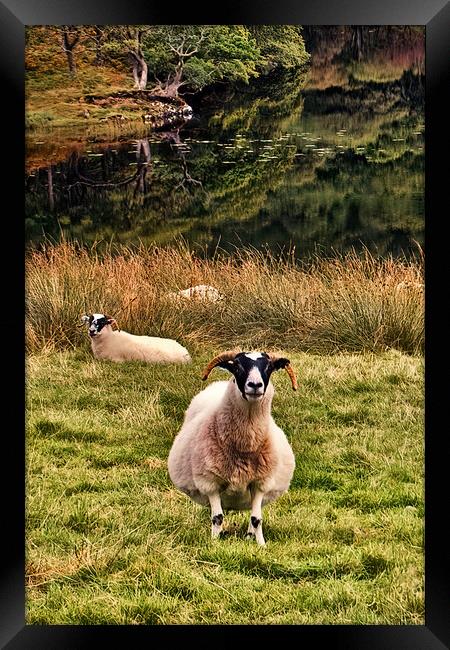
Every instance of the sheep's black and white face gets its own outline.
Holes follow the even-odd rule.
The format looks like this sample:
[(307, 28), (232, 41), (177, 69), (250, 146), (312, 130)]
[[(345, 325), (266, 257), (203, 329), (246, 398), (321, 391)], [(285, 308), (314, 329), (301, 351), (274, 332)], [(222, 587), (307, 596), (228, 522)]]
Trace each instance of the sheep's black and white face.
[(85, 323), (89, 325), (88, 332), (90, 337), (94, 337), (98, 335), (106, 325), (110, 324), (110, 319), (103, 314), (90, 314), (82, 317), (82, 319)]
[(257, 401), (262, 399), (266, 391), (272, 371), (285, 367), (289, 363), (288, 359), (279, 359), (274, 363), (267, 353), (261, 352), (243, 352), (236, 355), (235, 359), (221, 366), (233, 373), (238, 387), (244, 399), (248, 401)]

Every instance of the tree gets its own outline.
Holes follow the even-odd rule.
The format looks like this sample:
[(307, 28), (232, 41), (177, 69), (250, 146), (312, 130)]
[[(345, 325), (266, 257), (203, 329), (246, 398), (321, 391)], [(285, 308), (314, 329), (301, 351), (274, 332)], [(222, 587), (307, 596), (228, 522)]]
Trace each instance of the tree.
[(146, 35), (144, 47), (147, 58), (157, 83), (153, 90), (158, 93), (170, 96), (177, 96), (181, 86), (188, 86), (194, 92), (218, 81), (241, 81), (248, 82), (251, 77), (257, 76), (256, 64), (259, 60), (259, 48), (245, 26), (183, 26), (152, 26)]
[(73, 25), (62, 25), (61, 30), (62, 46), (67, 58), (70, 76), (76, 76), (76, 65), (74, 55), (74, 50), (77, 44), (79, 43), (81, 34), (80, 27)]
[(128, 27), (126, 29), (128, 38), (126, 42), (129, 56), (132, 62), (132, 71), (134, 82), (134, 87), (139, 90), (145, 89), (147, 85), (148, 73), (148, 66), (145, 59), (142, 48), (142, 41), (144, 36), (151, 28), (142, 26), (134, 28)]
[(91, 41), (95, 52), (94, 65), (98, 66), (102, 66), (106, 63), (105, 45), (110, 35), (112, 28), (108, 26), (100, 25), (94, 25), (90, 26), (87, 26), (85, 30), (86, 34), (86, 41)]
[(99, 66), (104, 64), (103, 46), (105, 41), (108, 36), (110, 28), (99, 25), (86, 26), (63, 25), (59, 28), (62, 42), (62, 48), (66, 56), (70, 75), (75, 77), (77, 73), (77, 67), (74, 53), (77, 46), (84, 46), (91, 41), (94, 43), (95, 55), (94, 64)]
[(249, 30), (261, 52), (260, 66), (264, 72), (269, 72), (276, 68), (294, 68), (302, 66), (309, 60), (309, 56), (305, 49), (305, 45), (302, 35), (302, 27), (298, 25), (257, 25), (255, 26), (249, 26)]
[(148, 65), (143, 47), (143, 42), (151, 26), (141, 25), (136, 26), (115, 26), (110, 28), (107, 35), (103, 42), (102, 52), (105, 57), (107, 56), (110, 61), (119, 61), (123, 64), (131, 64), (131, 70), (134, 82), (134, 88), (138, 90), (142, 90), (146, 89), (148, 77)]
[(177, 96), (179, 88), (187, 82), (183, 79), (186, 64), (189, 59), (199, 53), (202, 44), (208, 36), (208, 28), (204, 27), (185, 27), (181, 28), (169, 26), (158, 29), (154, 32), (153, 36), (161, 35), (163, 41), (168, 51), (170, 59), (167, 61), (169, 70), (166, 81), (162, 82), (156, 77), (158, 84), (155, 90), (159, 91), (168, 96)]
[(59, 29), (71, 76), (76, 76), (75, 49), (79, 44), (91, 43), (85, 50), (95, 65), (104, 65), (107, 60), (130, 65), (135, 89), (145, 91), (149, 78), (155, 84), (152, 89), (154, 93), (177, 98), (181, 88), (196, 92), (218, 82), (247, 82), (276, 68), (292, 69), (301, 65), (308, 59), (299, 26), (257, 26), (249, 27), (241, 25), (149, 25), (115, 26), (91, 25), (83, 26), (63, 25)]

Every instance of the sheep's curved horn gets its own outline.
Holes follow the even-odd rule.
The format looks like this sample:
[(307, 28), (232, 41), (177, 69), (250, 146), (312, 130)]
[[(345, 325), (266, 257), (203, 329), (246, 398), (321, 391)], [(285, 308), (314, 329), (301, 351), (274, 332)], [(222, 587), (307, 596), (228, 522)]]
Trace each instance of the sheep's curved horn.
[(235, 356), (241, 351), (237, 349), (232, 350), (228, 350), (220, 354), (215, 357), (210, 361), (205, 369), (202, 374), (202, 379), (203, 381), (207, 379), (212, 369), (219, 365), (219, 364), (227, 361), (234, 360)]
[(291, 380), (292, 388), (295, 392), (297, 390), (298, 386), (296, 377), (292, 368), (290, 364), (287, 364), (284, 369), (288, 374)]
[(276, 369), (284, 369), (288, 374), (290, 378), (293, 390), (296, 391), (298, 388), (297, 380), (292, 367), (287, 359), (280, 357), (269, 355), (272, 362)]

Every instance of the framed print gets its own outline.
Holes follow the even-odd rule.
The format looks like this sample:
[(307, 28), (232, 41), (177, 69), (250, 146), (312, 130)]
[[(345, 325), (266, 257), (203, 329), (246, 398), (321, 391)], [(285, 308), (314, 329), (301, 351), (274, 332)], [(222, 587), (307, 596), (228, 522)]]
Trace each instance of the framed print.
[(445, 398), (433, 351), (440, 331), (433, 277), (442, 275), (443, 241), (429, 223), (442, 210), (439, 153), (443, 146), (443, 89), (448, 78), (449, 4), (436, 0), (424, 6), (399, 3), (232, 4), (203, 15), (193, 7), (174, 10), (155, 4), (3, 0), (0, 7), (2, 77), (6, 110), (6, 231), (4, 329), (9, 354), (6, 407), (14, 424), (6, 429), (9, 475), (5, 474), (4, 560), (1, 586), (1, 643), (6, 649), (91, 647), (110, 638), (134, 646), (198, 635), (206, 641), (282, 633), (296, 642), (342, 648), (444, 648), (450, 645), (448, 618), (448, 553), (445, 541), (445, 475), (441, 413)]

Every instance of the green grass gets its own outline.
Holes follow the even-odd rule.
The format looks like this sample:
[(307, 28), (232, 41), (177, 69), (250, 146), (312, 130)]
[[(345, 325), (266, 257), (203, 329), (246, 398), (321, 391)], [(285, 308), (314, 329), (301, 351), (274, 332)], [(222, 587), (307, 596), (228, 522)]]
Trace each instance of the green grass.
[[(106, 111), (91, 105), (84, 100), (84, 96), (90, 93), (106, 95), (117, 91), (132, 90), (132, 77), (121, 71), (110, 69), (102, 69), (90, 66), (79, 68), (77, 78), (72, 78), (65, 69), (43, 73), (27, 72), (26, 79), (26, 126), (30, 131), (40, 133), (42, 129), (67, 127), (86, 130), (87, 122), (84, 116), (84, 109), (90, 110), (89, 124), (107, 131), (108, 125), (98, 121), (110, 113), (124, 112), (121, 108), (117, 111), (112, 108)], [(142, 120), (140, 112), (125, 111), (126, 119)]]
[[(284, 350), (296, 371), (300, 389), (294, 394), (284, 373), (276, 373), (273, 415), (290, 440), (296, 456), (296, 469), (289, 492), (264, 508), (265, 548), (244, 539), (249, 513), (226, 513), (224, 538), (211, 541), (209, 511), (193, 503), (170, 483), (166, 466), (167, 455), (191, 397), (203, 387), (200, 372), (218, 348), (205, 348), (190, 366), (153, 366), (135, 362), (120, 364), (93, 360), (87, 339), (76, 350), (42, 351), (27, 356), (27, 483), (26, 524), (27, 624), (424, 624), (423, 571), (423, 358), (392, 350), (382, 353), (319, 355)], [(225, 377), (217, 369), (211, 380)]]

